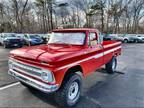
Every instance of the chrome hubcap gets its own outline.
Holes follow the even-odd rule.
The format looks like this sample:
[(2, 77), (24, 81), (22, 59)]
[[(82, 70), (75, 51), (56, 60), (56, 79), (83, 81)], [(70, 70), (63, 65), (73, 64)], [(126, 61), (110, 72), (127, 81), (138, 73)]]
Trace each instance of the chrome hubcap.
[(73, 82), (70, 87), (68, 93), (68, 98), (71, 100), (73, 100), (77, 97), (79, 89), (79, 86), (77, 82)]

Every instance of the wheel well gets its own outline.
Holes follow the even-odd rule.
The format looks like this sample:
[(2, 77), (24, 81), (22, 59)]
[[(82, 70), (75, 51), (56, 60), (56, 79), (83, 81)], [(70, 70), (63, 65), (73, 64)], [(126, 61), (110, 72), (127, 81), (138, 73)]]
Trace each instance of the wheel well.
[(119, 56), (118, 55), (118, 53), (115, 53), (112, 58), (115, 57)]
[(64, 77), (65, 78), (71, 74), (79, 72), (77, 73), (80, 74), (81, 78), (82, 76), (83, 71), (81, 66), (79, 65), (72, 67), (67, 70)]

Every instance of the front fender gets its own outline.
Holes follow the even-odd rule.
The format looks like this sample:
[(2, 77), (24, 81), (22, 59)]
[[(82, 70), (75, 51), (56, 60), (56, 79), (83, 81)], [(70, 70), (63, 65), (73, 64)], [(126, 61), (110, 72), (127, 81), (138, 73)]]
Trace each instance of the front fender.
[[(78, 64), (76, 65), (71, 65), (64, 68), (60, 69), (59, 68), (55, 70), (57, 71), (54, 72), (55, 79), (57, 84), (61, 85), (64, 78), (67, 72), (69, 72), (69, 69), (71, 69), (77, 66), (78, 66), (82, 67)], [(82, 77), (83, 77), (83, 74), (82, 73), (84, 72), (78, 73), (80, 72), (75, 72), (78, 74)], [(81, 70), (83, 71), (83, 69)]]

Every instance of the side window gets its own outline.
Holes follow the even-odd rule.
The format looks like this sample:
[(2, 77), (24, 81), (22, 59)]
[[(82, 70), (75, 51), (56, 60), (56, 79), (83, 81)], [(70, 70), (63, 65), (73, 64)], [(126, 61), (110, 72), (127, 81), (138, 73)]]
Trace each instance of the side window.
[(89, 36), (89, 46), (94, 46), (98, 43), (96, 38), (96, 34), (94, 33), (90, 33)]

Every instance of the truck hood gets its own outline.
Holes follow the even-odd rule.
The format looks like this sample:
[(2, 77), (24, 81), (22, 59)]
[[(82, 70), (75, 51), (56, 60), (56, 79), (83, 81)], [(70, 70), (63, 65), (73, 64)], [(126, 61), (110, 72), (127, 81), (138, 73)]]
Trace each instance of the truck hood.
[(82, 46), (76, 46), (60, 45), (39, 45), (41, 46), (26, 47), (14, 50), (10, 52), (10, 54), (16, 56), (29, 59), (34, 60), (38, 60), (46, 62), (55, 62), (70, 58), (74, 56), (77, 56), (73, 54), (78, 54), (74, 52), (79, 51), (82, 49)]

